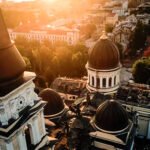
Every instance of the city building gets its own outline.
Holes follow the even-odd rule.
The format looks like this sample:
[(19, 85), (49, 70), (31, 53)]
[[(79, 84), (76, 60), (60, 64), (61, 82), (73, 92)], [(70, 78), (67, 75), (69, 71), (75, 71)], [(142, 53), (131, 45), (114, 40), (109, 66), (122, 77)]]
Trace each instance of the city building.
[(22, 36), (28, 39), (29, 40), (37, 40), (41, 42), (44, 40), (48, 40), (54, 43), (58, 41), (62, 41), (66, 42), (70, 45), (72, 45), (76, 44), (79, 40), (80, 37), (79, 30), (75, 29), (71, 29), (64, 27), (51, 28), (47, 27), (42, 28), (32, 29), (32, 28), (21, 25), (20, 26), (22, 27), (17, 27), (19, 28), (14, 30), (10, 29), (9, 30), (9, 34), (12, 40), (15, 40), (17, 37)]
[(131, 15), (127, 17), (126, 18), (126, 19), (122, 21), (119, 21), (115, 26), (112, 33), (112, 38), (115, 43), (120, 43), (123, 47), (123, 51), (124, 53), (127, 48), (127, 46), (129, 43), (129, 39), (131, 34), (133, 33), (137, 23), (137, 19), (135, 15)]
[(107, 2), (104, 7), (106, 8), (104, 9), (111, 11), (113, 13), (115, 13), (119, 16), (125, 16), (128, 10), (128, 0), (123, 0), (121, 1), (115, 1)]
[(150, 88), (148, 85), (133, 83), (128, 83), (128, 84), (120, 86), (120, 87), (118, 90), (116, 97), (117, 101), (118, 99), (126, 109), (128, 112), (132, 113), (136, 112), (138, 115), (138, 127), (139, 125), (137, 132), (137, 136), (139, 136), (146, 139), (150, 139), (150, 100), (149, 102), (150, 96)]
[(61, 98), (65, 100), (67, 102), (65, 103), (73, 102), (77, 99), (84, 96), (86, 92), (86, 79), (74, 79), (63, 77), (59, 77), (55, 79), (51, 85), (51, 88), (58, 92), (60, 94)]

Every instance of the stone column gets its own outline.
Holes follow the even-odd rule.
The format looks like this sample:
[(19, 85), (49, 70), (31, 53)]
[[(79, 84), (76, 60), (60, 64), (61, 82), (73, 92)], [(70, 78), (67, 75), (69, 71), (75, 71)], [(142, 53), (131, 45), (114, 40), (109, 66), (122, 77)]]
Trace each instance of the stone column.
[(43, 129), (43, 135), (47, 135), (46, 134), (45, 122), (44, 118), (43, 109), (41, 112), (41, 121)]
[(7, 142), (6, 143), (6, 150), (14, 150), (13, 145), (11, 140)]
[(38, 123), (36, 118), (35, 118), (32, 120), (32, 124), (30, 126), (31, 131), (30, 129), (31, 133), (30, 134), (31, 136), (33, 145), (36, 145), (39, 141), (39, 132), (37, 128), (38, 128), (37, 125), (38, 127)]
[(100, 77), (100, 88), (103, 88), (102, 79), (102, 77)]
[(94, 87), (97, 88), (97, 76), (95, 74), (94, 81)]
[(11, 140), (13, 145), (13, 149), (15, 150), (20, 150), (21, 148), (19, 144), (18, 133), (18, 132), (11, 138), (13, 140)]
[(28, 125), (30, 133), (31, 141), (32, 144), (35, 145), (37, 144), (36, 138), (36, 134), (33, 122), (29, 123)]
[(18, 137), (19, 143), (21, 150), (27, 150), (26, 138), (25, 137), (24, 129), (23, 128), (21, 129), (23, 130), (18, 133)]
[(41, 138), (41, 136), (39, 130), (38, 120), (38, 116), (36, 116), (36, 118), (34, 120), (34, 126), (36, 137), (36, 139), (37, 143), (36, 144), (39, 142), (40, 142)]
[(106, 77), (106, 88), (109, 88), (109, 77)]
[(112, 76), (112, 87), (114, 87), (114, 76)]
[(7, 150), (6, 146), (6, 142), (4, 140), (0, 139), (0, 150)]

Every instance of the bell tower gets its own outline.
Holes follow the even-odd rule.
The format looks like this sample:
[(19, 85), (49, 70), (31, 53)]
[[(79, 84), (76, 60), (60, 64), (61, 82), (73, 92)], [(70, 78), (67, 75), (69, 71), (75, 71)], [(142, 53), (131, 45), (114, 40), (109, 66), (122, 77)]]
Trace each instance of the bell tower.
[(25, 68), (26, 66), (24, 61), (14, 44), (10, 39), (1, 11), (0, 12), (0, 69), (0, 150), (27, 150), (39, 149), (48, 143), (48, 138), (46, 133), (43, 112), (43, 108), (46, 103), (40, 99), (34, 91), (35, 86), (32, 80), (35, 78), (35, 74), (30, 72), (25, 72)]

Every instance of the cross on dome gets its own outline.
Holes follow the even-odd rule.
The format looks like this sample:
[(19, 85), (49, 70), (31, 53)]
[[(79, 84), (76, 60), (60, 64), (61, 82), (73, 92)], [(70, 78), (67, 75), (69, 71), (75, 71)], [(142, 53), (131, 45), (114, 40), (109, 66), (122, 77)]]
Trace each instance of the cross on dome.
[(108, 37), (105, 31), (104, 32), (103, 30), (102, 35), (100, 38), (101, 40), (105, 40), (109, 38)]

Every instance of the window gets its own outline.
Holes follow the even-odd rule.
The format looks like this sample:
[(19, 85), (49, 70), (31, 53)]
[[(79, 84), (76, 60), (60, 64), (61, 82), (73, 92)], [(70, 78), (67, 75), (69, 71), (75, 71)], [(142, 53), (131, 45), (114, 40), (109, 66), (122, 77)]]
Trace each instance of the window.
[(94, 77), (92, 77), (92, 86), (94, 86)]
[(96, 85), (97, 83), (97, 88), (100, 88), (100, 80), (101, 79), (97, 78), (97, 82)]
[(103, 78), (103, 87), (106, 87), (106, 78)]
[(116, 85), (116, 75), (114, 78), (114, 85)]
[(109, 87), (111, 87), (112, 83), (112, 78), (109, 78)]

